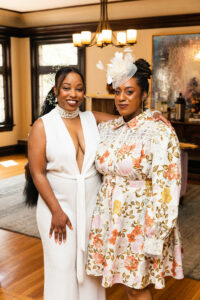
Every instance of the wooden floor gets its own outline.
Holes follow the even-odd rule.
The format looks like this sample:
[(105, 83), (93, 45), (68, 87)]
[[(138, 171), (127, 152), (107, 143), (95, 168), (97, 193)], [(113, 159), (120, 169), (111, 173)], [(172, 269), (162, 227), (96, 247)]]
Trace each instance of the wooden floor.
[(13, 156), (6, 156), (0, 157), (0, 163), (5, 161), (12, 160), (17, 163), (17, 165), (9, 167), (4, 167), (4, 166), (0, 164), (0, 179), (6, 178), (18, 175), (24, 173), (24, 167), (27, 162), (27, 159), (24, 154), (17, 154)]
[[(0, 229), (0, 300), (42, 300), (43, 280), (43, 262), (41, 241), (38, 239)], [(200, 300), (200, 281), (196, 281), (191, 279), (186, 278), (183, 280), (178, 281), (171, 278), (167, 278), (166, 283), (166, 288), (162, 290), (154, 290), (152, 289), (154, 300)], [(112, 288), (107, 290), (107, 300), (125, 300), (124, 288), (120, 285), (116, 285)], [(4, 168), (0, 167), (0, 178), (3, 178), (20, 174), (20, 171), (14, 167)], [(0, 161), (11, 159), (19, 162), (18, 166), (22, 174), (26, 158), (23, 156), (18, 155), (16, 156), (0, 158)]]

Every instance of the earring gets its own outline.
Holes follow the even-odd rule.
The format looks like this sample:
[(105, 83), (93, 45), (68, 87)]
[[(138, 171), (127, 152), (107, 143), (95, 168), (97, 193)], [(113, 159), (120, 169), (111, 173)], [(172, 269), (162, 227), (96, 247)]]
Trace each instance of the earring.
[(142, 100), (141, 106), (142, 114), (144, 111), (144, 100)]
[(82, 100), (83, 102), (87, 100), (88, 97), (85, 95), (84, 95)]

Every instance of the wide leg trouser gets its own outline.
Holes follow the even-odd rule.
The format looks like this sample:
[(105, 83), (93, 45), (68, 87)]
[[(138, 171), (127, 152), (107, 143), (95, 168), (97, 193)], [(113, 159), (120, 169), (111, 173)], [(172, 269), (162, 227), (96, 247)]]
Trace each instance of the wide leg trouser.
[[(65, 244), (61, 244), (55, 243), (54, 234), (50, 240), (49, 233), (51, 222), (51, 213), (42, 198), (39, 196), (37, 208), (37, 221), (38, 227), (41, 237), (43, 247), (44, 259), (44, 300), (105, 300), (105, 290), (101, 285), (101, 278), (89, 276), (85, 274), (83, 283), (79, 284), (77, 280), (76, 263), (77, 244), (76, 223), (76, 215), (72, 212), (75, 211), (75, 207), (72, 209), (62, 203), (62, 207), (69, 217), (74, 229), (70, 230), (67, 226), (67, 240)], [(86, 235), (89, 236), (90, 220), (95, 202), (90, 209), (87, 209), (87, 222)], [(85, 262), (87, 258), (87, 250), (86, 248), (85, 257)], [(71, 186), (71, 191), (75, 190), (75, 187)]]

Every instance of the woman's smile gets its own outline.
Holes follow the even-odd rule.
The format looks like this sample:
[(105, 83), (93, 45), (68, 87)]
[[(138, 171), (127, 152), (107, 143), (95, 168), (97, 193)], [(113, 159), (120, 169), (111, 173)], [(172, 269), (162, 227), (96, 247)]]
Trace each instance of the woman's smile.
[(79, 101), (75, 100), (66, 100), (66, 101), (68, 104), (69, 105), (73, 107), (76, 106)]

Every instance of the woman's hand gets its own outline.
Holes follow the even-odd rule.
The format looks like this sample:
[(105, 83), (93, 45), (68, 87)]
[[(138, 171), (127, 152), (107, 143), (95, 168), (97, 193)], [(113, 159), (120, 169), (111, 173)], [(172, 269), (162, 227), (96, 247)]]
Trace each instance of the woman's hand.
[(73, 228), (69, 218), (68, 217), (64, 212), (63, 210), (59, 210), (52, 214), (52, 218), (50, 231), (49, 235), (50, 239), (54, 231), (55, 242), (57, 243), (59, 239), (59, 243), (61, 246), (62, 240), (64, 244), (66, 241), (67, 234), (66, 229), (66, 225), (68, 226), (70, 230), (73, 230)]
[(162, 120), (161, 121), (163, 122), (167, 125), (171, 127), (172, 129), (172, 126), (170, 122), (162, 115), (162, 113), (156, 111), (156, 112), (153, 113), (153, 116), (156, 121)]

